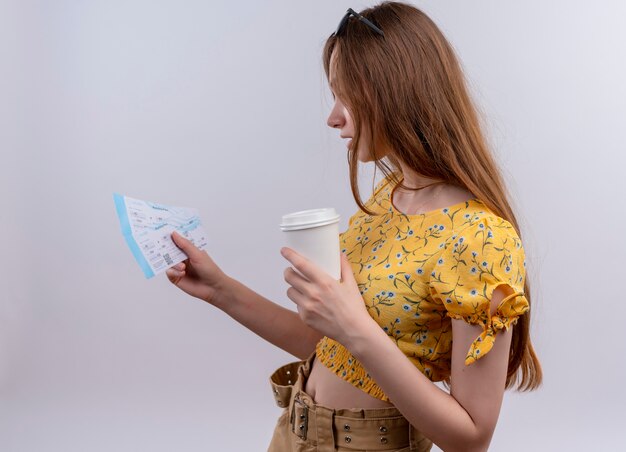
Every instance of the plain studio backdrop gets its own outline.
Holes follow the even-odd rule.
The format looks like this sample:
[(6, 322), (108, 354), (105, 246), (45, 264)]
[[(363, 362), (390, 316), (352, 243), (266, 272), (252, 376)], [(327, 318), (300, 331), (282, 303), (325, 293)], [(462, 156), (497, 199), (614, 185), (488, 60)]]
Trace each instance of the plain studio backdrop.
[[(197, 207), (209, 236), (208, 252), (224, 271), (275, 302), (295, 311), (282, 272), (291, 264), (278, 254), (284, 238), (278, 226), (283, 213), (332, 206), (341, 214), (341, 231), (356, 208), (349, 186), (345, 143), (325, 123), (332, 104), (321, 62), (322, 46), (349, 6), (359, 10), (374, 3), (345, 1), (36, 1), (0, 2), (1, 297), (0, 302), (0, 450), (4, 452), (77, 451), (265, 451), (281, 409), (275, 405), (268, 379), (274, 369), (297, 358), (260, 339), (219, 310), (178, 290), (163, 274), (146, 281), (123, 239), (112, 200), (112, 192), (168, 204)], [(435, 21), (458, 52), (473, 96), (486, 119), (486, 132), (509, 188), (526, 250), (533, 302), (532, 337), (546, 376), (543, 387), (532, 394), (506, 393), (490, 451), (617, 450), (624, 446), (626, 364), (624, 277), (626, 202), (625, 152), (626, 6), (620, 1), (521, 1), (415, 1)], [(366, 200), (380, 175), (371, 163), (362, 166), (361, 189)]]

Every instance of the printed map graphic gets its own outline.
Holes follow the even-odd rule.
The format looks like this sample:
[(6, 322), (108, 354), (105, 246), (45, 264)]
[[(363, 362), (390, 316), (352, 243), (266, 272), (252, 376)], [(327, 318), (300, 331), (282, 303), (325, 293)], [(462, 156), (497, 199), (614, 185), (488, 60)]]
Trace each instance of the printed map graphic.
[(137, 199), (114, 193), (114, 200), (123, 235), (130, 249), (142, 270), (146, 278), (150, 278), (186, 259), (187, 255), (175, 245), (171, 238), (171, 233), (175, 230), (193, 243), (197, 248), (204, 249), (207, 245), (207, 237), (200, 220), (198, 210), (193, 208), (168, 206), (163, 204)]

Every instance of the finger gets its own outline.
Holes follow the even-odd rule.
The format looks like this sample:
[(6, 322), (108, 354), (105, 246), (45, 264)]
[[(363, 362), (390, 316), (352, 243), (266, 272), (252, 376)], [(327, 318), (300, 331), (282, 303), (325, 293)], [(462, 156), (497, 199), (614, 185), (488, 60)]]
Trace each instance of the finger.
[(355, 280), (354, 273), (350, 262), (345, 254), (341, 252), (341, 282), (354, 282)]
[(186, 267), (185, 263), (183, 262), (181, 262), (170, 268), (172, 268), (179, 271), (184, 271)]
[(173, 241), (189, 258), (193, 258), (198, 257), (201, 252), (198, 248), (193, 245), (193, 243), (174, 230), (171, 235)]
[(166, 270), (166, 274), (168, 278), (172, 283), (177, 284), (181, 278), (185, 277), (185, 272), (183, 271), (179, 271), (175, 270), (172, 268)]
[(298, 307), (298, 312), (300, 312), (303, 307), (306, 300), (306, 297), (302, 294), (296, 289), (292, 287), (289, 287), (287, 291), (287, 295), (289, 299), (295, 303)]
[(295, 270), (291, 267), (287, 267), (284, 272), (284, 278), (286, 282), (295, 288), (298, 292), (303, 293), (309, 293), (309, 286), (310, 282), (307, 280)]
[(293, 265), (305, 278), (314, 283), (322, 283), (326, 275), (317, 265), (305, 257), (299, 254), (293, 250), (287, 247), (283, 247), (281, 250), (281, 255), (293, 264)]

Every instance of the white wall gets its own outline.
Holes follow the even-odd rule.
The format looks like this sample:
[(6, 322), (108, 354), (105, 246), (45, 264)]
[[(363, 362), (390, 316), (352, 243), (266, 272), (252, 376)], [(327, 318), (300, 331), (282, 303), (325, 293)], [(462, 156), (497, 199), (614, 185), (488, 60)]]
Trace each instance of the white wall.
[[(341, 228), (356, 208), (349, 187), (344, 143), (325, 124), (331, 103), (321, 64), (321, 46), (349, 6), (359, 10), (373, 3), (348, 1), (304, 2), (274, 1), (0, 1), (0, 222), (0, 451), (137, 451), (266, 450), (278, 413), (267, 381), (273, 369), (296, 358), (265, 342), (221, 312), (182, 293), (163, 277), (145, 280), (121, 237), (111, 192), (167, 203), (198, 207), (210, 237), (209, 252), (223, 270), (279, 304), (295, 310), (285, 291), (280, 215), (296, 210), (332, 206), (342, 214)], [(626, 7), (623, 2), (542, 1), (510, 2), (414, 1), (435, 19), (458, 51), (476, 98), (490, 122), (488, 133), (504, 171), (522, 229), (533, 293), (533, 339), (545, 372), (544, 388), (532, 394), (507, 393), (491, 451), (617, 450), (624, 442), (626, 304), (620, 283), (624, 275), (626, 203), (625, 154)], [(371, 192), (372, 164), (367, 164), (361, 180), (365, 199)]]

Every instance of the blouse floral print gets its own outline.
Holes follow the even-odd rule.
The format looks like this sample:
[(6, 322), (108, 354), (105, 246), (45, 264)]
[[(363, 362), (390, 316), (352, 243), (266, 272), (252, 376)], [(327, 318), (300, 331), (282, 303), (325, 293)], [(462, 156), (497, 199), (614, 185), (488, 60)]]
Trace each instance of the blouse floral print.
[[(491, 211), (477, 198), (440, 209), (416, 215), (407, 215), (397, 210), (391, 201), (394, 188), (388, 176), (377, 185), (366, 206), (379, 215), (370, 216), (360, 210), (349, 219), (348, 229), (340, 235), (341, 248), (349, 260), (369, 314), (415, 365), (432, 381), (442, 381), (450, 375), (452, 343), (451, 319), (460, 319), (483, 328), (482, 333), (472, 342), (464, 363), (470, 365), (488, 353), (493, 346), (498, 331), (510, 328), (530, 308), (524, 292), (526, 262), (521, 240), (511, 224)], [(390, 400), (357, 360), (343, 345), (325, 336), (316, 344), (316, 355), (323, 364), (343, 379), (376, 398)], [(510, 294), (505, 297), (492, 316), (490, 302), (494, 289), (501, 285), (510, 286)]]

